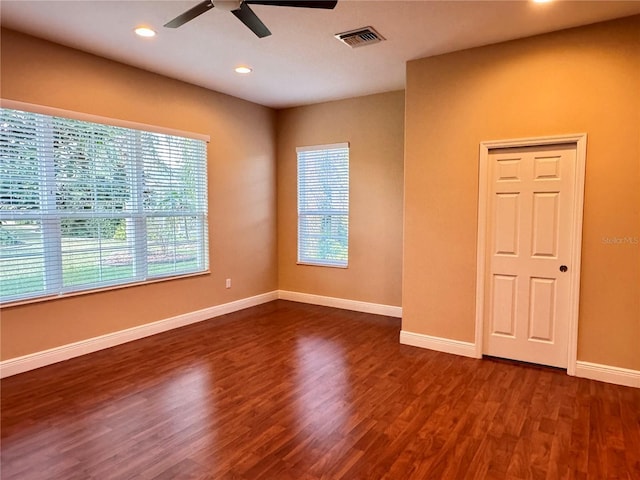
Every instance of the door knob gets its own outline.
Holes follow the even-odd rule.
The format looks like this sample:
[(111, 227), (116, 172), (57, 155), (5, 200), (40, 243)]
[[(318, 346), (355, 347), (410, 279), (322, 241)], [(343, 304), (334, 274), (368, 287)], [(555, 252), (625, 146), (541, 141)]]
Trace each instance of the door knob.
[(559, 268), (560, 272), (564, 272), (563, 273), (567, 271), (568, 269), (569, 268), (565, 265), (561, 265)]

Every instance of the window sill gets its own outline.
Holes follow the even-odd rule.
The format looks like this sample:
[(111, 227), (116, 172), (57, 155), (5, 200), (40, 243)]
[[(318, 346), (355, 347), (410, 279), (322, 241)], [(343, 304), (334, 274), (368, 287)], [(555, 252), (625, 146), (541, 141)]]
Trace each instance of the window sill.
[(348, 264), (346, 265), (338, 265), (322, 263), (318, 263), (307, 261), (299, 261), (295, 264), (302, 266), (326, 267), (333, 268), (344, 269), (348, 269)]

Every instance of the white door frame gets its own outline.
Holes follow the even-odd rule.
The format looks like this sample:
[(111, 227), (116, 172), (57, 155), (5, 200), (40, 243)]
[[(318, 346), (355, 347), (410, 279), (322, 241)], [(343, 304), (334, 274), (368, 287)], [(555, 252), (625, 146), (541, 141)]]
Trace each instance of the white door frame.
[(484, 306), (485, 290), (487, 215), (487, 194), (489, 187), (489, 163), (488, 159), (490, 150), (515, 147), (531, 147), (562, 144), (574, 144), (576, 148), (576, 163), (574, 196), (572, 206), (572, 220), (570, 228), (572, 239), (569, 263), (571, 267), (568, 273), (570, 277), (569, 317), (568, 322), (568, 361), (567, 374), (574, 376), (576, 371), (580, 288), (580, 272), (585, 174), (587, 133), (515, 139), (489, 141), (480, 142), (479, 163), (478, 224), (477, 239), (476, 313), (475, 344), (475, 358), (481, 358), (483, 353)]

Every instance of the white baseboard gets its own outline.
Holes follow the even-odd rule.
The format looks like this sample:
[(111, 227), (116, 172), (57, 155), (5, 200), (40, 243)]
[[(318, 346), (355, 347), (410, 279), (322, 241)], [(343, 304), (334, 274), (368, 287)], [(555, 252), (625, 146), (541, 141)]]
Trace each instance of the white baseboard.
[[(619, 385), (640, 388), (640, 371), (618, 367), (592, 363), (583, 361), (576, 361), (575, 376)], [(447, 353), (470, 357), (477, 358), (475, 344), (471, 343), (431, 336), (405, 331), (401, 331), (400, 336), (400, 343)]]
[(279, 299), (330, 307), (394, 317), (398, 318), (402, 318), (402, 307), (351, 300), (345, 299), (304, 293), (282, 290), (278, 290), (278, 297)]
[[(149, 336), (279, 299), (402, 318), (402, 307), (392, 306), (282, 290), (278, 290), (180, 315), (174, 317), (46, 350), (0, 362), (0, 378), (3, 378), (118, 345)], [(577, 361), (575, 376), (625, 386), (640, 388), (640, 371), (582, 361)], [(421, 334), (402, 330), (400, 334), (400, 343), (427, 349), (469, 357), (477, 358), (475, 343), (472, 343)]]
[(0, 378), (3, 378), (90, 353), (177, 328), (230, 313), (278, 299), (278, 291), (273, 291), (267, 293), (215, 306), (135, 327), (84, 340), (23, 356), (10, 359), (0, 362)]
[(577, 361), (575, 375), (578, 377), (601, 381), (614, 384), (638, 388), (640, 388), (640, 371), (617, 367), (581, 361)]
[(467, 357), (477, 358), (476, 351), (476, 347), (474, 343), (466, 342), (421, 334), (402, 330), (400, 333), (400, 343), (406, 345), (419, 347), (446, 353), (454, 354)]

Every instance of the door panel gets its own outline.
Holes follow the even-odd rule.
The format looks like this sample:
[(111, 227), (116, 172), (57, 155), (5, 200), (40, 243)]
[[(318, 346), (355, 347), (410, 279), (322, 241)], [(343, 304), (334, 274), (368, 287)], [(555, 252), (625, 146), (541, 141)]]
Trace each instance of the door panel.
[(532, 233), (532, 257), (549, 257), (556, 258), (557, 256), (559, 229), (559, 198), (560, 192), (542, 192), (533, 194), (533, 210)]
[(501, 255), (517, 255), (518, 248), (519, 224), (519, 217), (520, 211), (518, 203), (518, 194), (503, 193), (496, 196), (495, 220), (496, 224), (495, 233), (495, 253)]
[(492, 319), (492, 334), (505, 336), (514, 337), (516, 332), (515, 327), (517, 280), (517, 276), (495, 275), (493, 277)]
[(482, 353), (542, 364), (567, 367), (570, 276), (560, 271), (560, 266), (569, 262), (571, 243), (572, 204), (576, 163), (576, 145), (553, 145), (527, 148), (498, 149), (489, 151), (490, 184), (488, 191), (487, 247), (485, 255), (486, 265), (484, 312), (485, 323)]
[(550, 342), (554, 341), (555, 308), (556, 302), (556, 280), (547, 278), (531, 278), (530, 284), (529, 321), (529, 340), (534, 340)]

